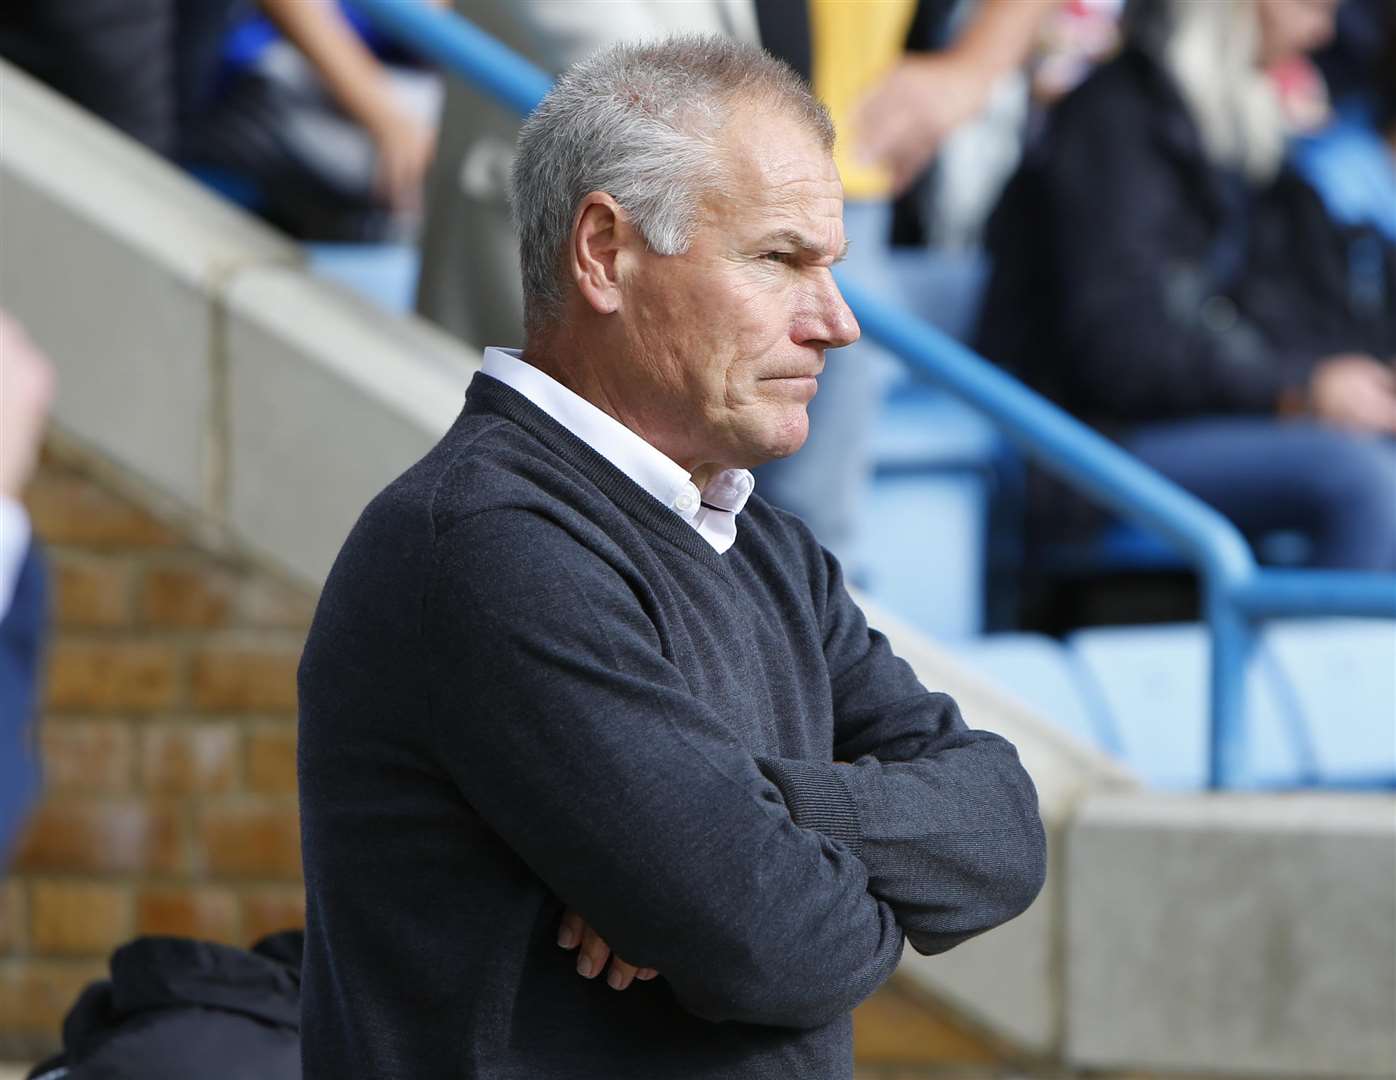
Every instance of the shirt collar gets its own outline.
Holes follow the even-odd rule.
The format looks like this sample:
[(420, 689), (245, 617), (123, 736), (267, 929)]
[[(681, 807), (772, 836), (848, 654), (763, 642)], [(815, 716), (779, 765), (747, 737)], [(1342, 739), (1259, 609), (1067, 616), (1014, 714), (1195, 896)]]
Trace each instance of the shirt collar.
[(695, 526), (706, 509), (734, 516), (741, 511), (754, 488), (754, 479), (747, 469), (728, 469), (715, 474), (700, 494), (686, 470), (623, 424), (523, 359), (519, 350), (489, 347), (483, 352), (483, 373), (511, 387), (594, 449), (655, 498)]

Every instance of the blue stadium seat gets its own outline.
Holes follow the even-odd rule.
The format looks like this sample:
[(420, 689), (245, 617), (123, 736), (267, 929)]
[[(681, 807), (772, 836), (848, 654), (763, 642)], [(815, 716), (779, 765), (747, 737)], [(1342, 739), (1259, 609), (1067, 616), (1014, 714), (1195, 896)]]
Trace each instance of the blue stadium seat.
[(1391, 786), (1396, 780), (1396, 619), (1335, 619), (1279, 620), (1265, 629), (1264, 648), (1275, 659), (1282, 691), (1291, 695), (1305, 719), (1305, 727), (1321, 781), (1332, 786)]
[(1071, 655), (1057, 640), (1044, 635), (1015, 633), (995, 635), (953, 646), (952, 651), (974, 671), (982, 675), (1002, 689), (1026, 702), (1059, 729), (1084, 743), (1111, 754), (1118, 754), (1118, 736), (1101, 700), (1087, 695), (1088, 683), (1082, 680)]
[[(1118, 734), (1120, 759), (1155, 787), (1176, 790), (1194, 790), (1206, 787), (1208, 755), (1207, 738), (1209, 649), (1206, 630), (1198, 624), (1081, 630), (1068, 637), (1067, 646), (1077, 660), (1081, 677), (1089, 683), (1087, 694), (1098, 694)], [(1303, 719), (1277, 685), (1271, 663), (1260, 654), (1248, 674), (1247, 744), (1250, 752), (1235, 787), (1286, 786), (1314, 782), (1313, 763), (1303, 749)]]
[(994, 472), (1004, 444), (991, 425), (975, 412), (936, 388), (899, 377), (889, 390), (874, 437), (874, 481), (868, 496), (861, 555), (868, 574), (866, 589), (879, 603), (929, 634), (942, 639), (962, 639), (982, 632), (989, 532), (989, 508)]
[[(1118, 758), (1154, 788), (1195, 791), (1207, 786), (1208, 640), (1203, 625), (1181, 625), (1087, 629), (1071, 635), (1064, 644), (1033, 633), (996, 635), (956, 645), (953, 650), (970, 668), (1022, 699), (1064, 732)], [(1396, 786), (1396, 620), (1368, 619), (1281, 620), (1266, 628), (1248, 677), (1247, 756), (1234, 788), (1330, 787), (1391, 789)]]

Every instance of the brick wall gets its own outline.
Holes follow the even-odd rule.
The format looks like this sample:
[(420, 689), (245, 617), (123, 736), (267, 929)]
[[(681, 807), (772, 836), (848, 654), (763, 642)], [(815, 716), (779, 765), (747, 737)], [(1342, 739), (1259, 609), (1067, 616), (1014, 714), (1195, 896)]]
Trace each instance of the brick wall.
[(0, 1059), (39, 1054), (55, 1044), (62, 1015), (84, 983), (103, 974), (109, 950), (139, 933), (171, 933), (241, 944), (304, 920), (295, 791), (295, 671), (314, 597), (252, 567), (199, 548), (186, 534), (158, 520), (79, 462), (49, 453), (27, 497), (36, 533), (46, 543), (52, 573), (54, 626), (40, 736), (47, 787), (8, 876), (0, 880)]

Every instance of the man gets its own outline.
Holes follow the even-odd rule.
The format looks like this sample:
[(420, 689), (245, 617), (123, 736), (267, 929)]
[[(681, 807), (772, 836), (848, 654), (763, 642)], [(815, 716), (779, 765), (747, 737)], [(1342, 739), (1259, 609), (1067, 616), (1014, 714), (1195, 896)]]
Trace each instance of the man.
[[(999, 79), (1021, 63), (1058, 0), (982, 0), (949, 32), (956, 0), (688, 0), (684, 3), (631, 0), (532, 0), (525, 4), (502, 4), (494, 0), (454, 0), (457, 13), (548, 72), (559, 72), (602, 46), (682, 32), (714, 33), (760, 45), (799, 71), (831, 111), (841, 137), (834, 154), (845, 188), (844, 222), (853, 254), (845, 272), (892, 301), (917, 311), (926, 304), (922, 274), (906, 275), (888, 248), (892, 232), (915, 233), (925, 192), (907, 192), (949, 134), (982, 111)], [(441, 125), (441, 149), (429, 179), (417, 306), (420, 312), (472, 345), (517, 340), (523, 323), (517, 247), (505, 196), (519, 117), (461, 79), (447, 86)], [(873, 463), (872, 442), (885, 380), (876, 368), (893, 362), (879, 347), (866, 341), (856, 347), (857, 358), (829, 369), (811, 406), (812, 432), (801, 453), (767, 463), (758, 475), (764, 499), (799, 515), (855, 579), (861, 575), (862, 511)], [(894, 216), (892, 194), (904, 194)]]
[(752, 497), (748, 467), (799, 448), (826, 352), (858, 337), (830, 271), (842, 253), (841, 194), (827, 115), (790, 70), (758, 50), (715, 37), (607, 49), (569, 71), (523, 128), (514, 177), (528, 323), (523, 355), (490, 349), (459, 419), (437, 447), (369, 505), (330, 574), (301, 664), (301, 795), (308, 912), (302, 1001), (306, 1077), (658, 1078), (850, 1077), (852, 1008), (891, 975), (906, 938), (921, 952), (939, 952), (1020, 913), (1039, 891), (1045, 843), (1031, 783), (1006, 741), (966, 729), (950, 699), (924, 690), (846, 595), (838, 567), (797, 520)]
[(44, 575), (37, 550), (30, 542), (30, 523), (19, 498), (35, 464), (45, 416), (54, 391), (52, 369), (15, 321), (0, 310), (0, 874), (4, 868), (15, 839), (40, 785), (31, 727), (37, 704), (36, 684), (45, 609)]

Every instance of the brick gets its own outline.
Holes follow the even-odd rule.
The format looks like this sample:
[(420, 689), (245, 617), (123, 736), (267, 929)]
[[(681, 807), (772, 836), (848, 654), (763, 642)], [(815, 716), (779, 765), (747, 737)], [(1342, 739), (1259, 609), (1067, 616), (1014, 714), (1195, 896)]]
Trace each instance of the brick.
[(22, 960), (13, 959), (0, 962), (0, 1024), (7, 1035), (22, 1033), (51, 1036), (56, 1035), (67, 1012), (86, 985), (107, 975), (106, 964), (94, 961)]
[(24, 947), (27, 940), (26, 894), (21, 883), (14, 880), (0, 882), (0, 956), (4, 956), (17, 952)]
[(130, 620), (131, 565), (126, 559), (62, 553), (55, 556), (52, 562), (54, 574), (54, 620), (60, 628), (110, 628), (126, 625)]
[(91, 721), (51, 720), (40, 725), (38, 730), (42, 751), (46, 787), (55, 793), (122, 794), (131, 791), (134, 768), (134, 737), (128, 724), (118, 721)]
[(298, 815), (295, 801), (291, 799), (259, 799), (205, 804), (201, 816), (199, 840), (209, 871), (220, 878), (299, 879), (301, 871)]
[(178, 700), (182, 657), (174, 646), (141, 642), (82, 642), (66, 641), (60, 638), (50, 653), (46, 707), (54, 711), (101, 712), (168, 708)]
[(176, 533), (141, 509), (107, 491), (96, 482), (76, 474), (44, 470), (29, 490), (26, 501), (37, 534), (49, 543), (105, 549), (130, 548), (165, 548), (177, 545), (181, 540)]
[(103, 883), (82, 883), (67, 881), (37, 881), (31, 886), (30, 901), (32, 945), (37, 953), (58, 956), (104, 956), (131, 937), (133, 925), (131, 892), (128, 886)]
[(253, 574), (246, 579), (238, 597), (238, 621), (247, 626), (296, 629), (304, 630), (308, 628), (314, 613), (316, 598), (311, 593), (290, 587), (261, 574)]
[(211, 560), (197, 562), (152, 566), (144, 576), (141, 588), (140, 610), (143, 620), (151, 625), (166, 627), (209, 628), (226, 625), (233, 610), (237, 587), (235, 577)]
[(239, 910), (238, 898), (232, 890), (206, 887), (171, 887), (149, 887), (141, 891), (137, 899), (137, 933), (183, 936), (234, 944), (238, 942)]
[(70, 796), (46, 799), (39, 808), (20, 845), (15, 868), (21, 871), (98, 873), (176, 873), (187, 868), (185, 834), (179, 814), (173, 804), (124, 798), (74, 798)]
[(300, 643), (278, 647), (213, 646), (198, 652), (193, 661), (191, 690), (193, 706), (206, 712), (277, 712), (294, 713), (296, 708), (296, 674), (301, 648)]
[(305, 924), (305, 899), (303, 887), (281, 889), (257, 890), (244, 896), (242, 909), (243, 943), (249, 946), (268, 934), (291, 929), (303, 929)]
[(292, 724), (258, 726), (249, 733), (247, 739), (247, 783), (250, 790), (262, 794), (285, 795), (295, 794), (297, 790), (296, 731)]
[(197, 724), (153, 725), (142, 730), (141, 776), (145, 790), (162, 794), (225, 793), (236, 787), (240, 768), (240, 738), (236, 727), (230, 724)]

